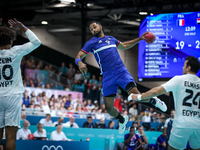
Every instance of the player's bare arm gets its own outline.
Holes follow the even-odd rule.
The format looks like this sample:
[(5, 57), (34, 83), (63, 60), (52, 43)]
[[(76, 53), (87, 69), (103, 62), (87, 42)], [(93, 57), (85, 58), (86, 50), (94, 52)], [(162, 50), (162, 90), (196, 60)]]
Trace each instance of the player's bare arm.
[[(166, 93), (166, 90), (161, 86), (157, 86), (159, 87), (156, 87), (146, 92), (141, 94), (141, 99), (144, 100), (145, 99), (149, 99), (156, 96), (162, 95), (162, 94)], [(138, 100), (138, 97), (140, 94), (133, 94), (132, 97), (133, 100)]]
[[(83, 75), (87, 73), (87, 65), (81, 61), (87, 54), (81, 51), (80, 50), (76, 57), (75, 61), (78, 60), (79, 60), (77, 63), (80, 71)], [(81, 59), (81, 60), (80, 61), (80, 59)]]
[(27, 28), (20, 22), (19, 22), (15, 17), (13, 21), (13, 19), (8, 20), (8, 24), (11, 26), (9, 27), (17, 31), (20, 30), (24, 32), (25, 33), (26, 32), (28, 28)]
[(145, 34), (149, 33), (148, 32), (144, 32), (146, 33), (142, 33), (144, 34), (140, 37), (133, 40), (128, 41), (124, 42), (120, 42), (120, 43), (117, 47), (117, 49), (124, 50), (126, 50), (132, 47), (138, 43), (142, 40), (146, 39), (145, 38)]

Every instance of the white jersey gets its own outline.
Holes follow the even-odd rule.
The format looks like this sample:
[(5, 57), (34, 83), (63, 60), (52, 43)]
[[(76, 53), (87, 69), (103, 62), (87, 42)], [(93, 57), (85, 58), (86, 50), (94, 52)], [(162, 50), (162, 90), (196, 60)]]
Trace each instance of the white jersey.
[(24, 91), (22, 80), (21, 73), (20, 65), (22, 57), (33, 51), (35, 49), (40, 46), (41, 42), (40, 41), (33, 32), (29, 29), (25, 32), (25, 33), (30, 41), (30, 42), (27, 43), (22, 45), (12, 47), (11, 49), (7, 50), (0, 50), (0, 95), (3, 96), (8, 96), (12, 94), (23, 93)]
[(187, 128), (198, 129), (200, 128), (200, 78), (195, 75), (191, 74), (185, 74), (187, 75), (177, 76), (173, 77), (173, 78), (164, 84), (162, 85), (166, 91), (167, 92), (171, 91), (172, 92), (173, 92), (174, 101), (175, 109), (175, 117), (173, 123), (173, 127), (183, 128)]

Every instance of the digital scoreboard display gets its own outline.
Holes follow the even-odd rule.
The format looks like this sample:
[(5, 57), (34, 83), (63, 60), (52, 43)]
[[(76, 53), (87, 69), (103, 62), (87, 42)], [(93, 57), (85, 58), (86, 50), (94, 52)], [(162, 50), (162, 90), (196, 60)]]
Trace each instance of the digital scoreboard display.
[[(190, 12), (186, 13), (180, 13), (160, 14), (156, 15), (148, 16), (144, 19), (140, 26), (139, 33), (140, 37), (144, 32), (149, 31), (155, 34), (156, 38), (155, 42), (151, 44), (147, 44), (144, 40), (139, 43), (138, 58), (138, 81), (148, 81), (152, 80), (156, 81), (163, 80), (167, 80), (177, 75), (182, 75), (182, 68), (184, 64), (185, 57), (189, 56), (193, 56), (197, 57), (200, 62), (200, 12)], [(198, 72), (197, 76), (200, 76), (200, 72)]]

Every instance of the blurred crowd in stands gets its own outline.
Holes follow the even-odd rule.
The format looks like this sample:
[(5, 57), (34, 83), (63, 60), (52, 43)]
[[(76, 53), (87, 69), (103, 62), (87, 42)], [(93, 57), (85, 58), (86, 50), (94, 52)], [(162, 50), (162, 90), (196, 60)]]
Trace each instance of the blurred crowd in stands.
[[(45, 65), (41, 60), (36, 64), (35, 60), (31, 57), (26, 60), (24, 56), (21, 63), (22, 74), (24, 86), (29, 87), (44, 88), (49, 89), (53, 89), (69, 91), (77, 91), (83, 93), (83, 99), (79, 94), (76, 99), (72, 99), (72, 94), (66, 95), (59, 95), (57, 99), (53, 94), (51, 97), (47, 97), (45, 92), (35, 95), (35, 91), (28, 95), (28, 91), (24, 92), (22, 103), (22, 109), (30, 108), (29, 110), (29, 114), (34, 115), (40, 115), (49, 113), (51, 116), (70, 117), (72, 116), (80, 118), (87, 118), (88, 115), (92, 116), (93, 119), (110, 119), (111, 116), (107, 114), (104, 103), (101, 97), (102, 85), (102, 78), (100, 75), (97, 81), (95, 74), (91, 76), (89, 70), (86, 75), (82, 75), (79, 70), (74, 68), (70, 62), (69, 66), (62, 62), (60, 68), (52, 67), (52, 65)], [(136, 102), (129, 102), (121, 95), (121, 91), (119, 88), (114, 104), (118, 111), (125, 115), (129, 115), (129, 121), (148, 122), (156, 122), (161, 123), (165, 121), (165, 115), (155, 112), (152, 107), (148, 110), (138, 111)], [(35, 79), (35, 80), (26, 75), (25, 69), (32, 69), (49, 71), (57, 74), (60, 76), (65, 77), (66, 81), (65, 87), (59, 80), (54, 88), (51, 83), (46, 83), (45, 86), (40, 86), (44, 84), (40, 80), (40, 78)]]

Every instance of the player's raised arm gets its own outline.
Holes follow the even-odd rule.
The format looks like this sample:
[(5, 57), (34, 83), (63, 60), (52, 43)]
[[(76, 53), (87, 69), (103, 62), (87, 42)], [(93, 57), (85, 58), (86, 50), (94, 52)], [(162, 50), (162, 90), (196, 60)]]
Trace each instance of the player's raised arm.
[(149, 33), (148, 32), (144, 32), (146, 33), (143, 33), (141, 37), (128, 41), (124, 42), (120, 42), (120, 43), (117, 47), (117, 49), (124, 50), (126, 50), (132, 47), (138, 43), (142, 40), (146, 39), (145, 38), (145, 34)]
[(78, 66), (80, 71), (83, 75), (87, 73), (87, 68), (86, 64), (82, 62), (82, 60), (87, 54), (82, 51), (79, 51), (79, 52), (76, 57), (75, 62)]
[(21, 46), (21, 50), (19, 52), (25, 55), (26, 54), (27, 54), (34, 50), (41, 45), (41, 42), (35, 34), (29, 29), (16, 19), (12, 20), (14, 19), (10, 19), (9, 21), (8, 19), (8, 23), (10, 26), (10, 28), (14, 29), (16, 31), (20, 31), (20, 30), (24, 32), (28, 38), (30, 42), (27, 43)]

